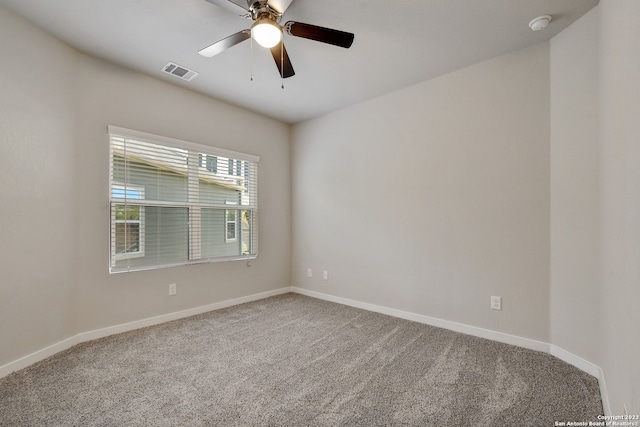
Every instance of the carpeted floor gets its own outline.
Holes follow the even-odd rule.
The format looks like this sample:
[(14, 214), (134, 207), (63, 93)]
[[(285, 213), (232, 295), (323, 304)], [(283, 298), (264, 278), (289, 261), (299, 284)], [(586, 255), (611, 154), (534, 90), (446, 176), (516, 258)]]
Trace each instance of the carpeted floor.
[(0, 426), (410, 426), (553, 426), (555, 421), (595, 421), (602, 408), (597, 379), (549, 355), (295, 294), (288, 294), (84, 343), (13, 374), (0, 380)]

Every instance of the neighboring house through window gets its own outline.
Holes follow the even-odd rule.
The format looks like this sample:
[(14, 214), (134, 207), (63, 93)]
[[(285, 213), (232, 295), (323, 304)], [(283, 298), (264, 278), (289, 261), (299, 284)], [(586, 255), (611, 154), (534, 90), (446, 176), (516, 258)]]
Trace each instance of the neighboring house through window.
[(227, 243), (228, 242), (237, 241), (237, 210), (226, 210), (226, 219), (225, 223), (226, 235), (225, 239)]
[(206, 155), (205, 158), (205, 169), (213, 173), (217, 173), (218, 172), (218, 168), (217, 164), (219, 159), (215, 156), (211, 155)]
[[(137, 205), (131, 205), (126, 203), (120, 204), (115, 203), (112, 208), (114, 211), (112, 215), (114, 219), (115, 233), (113, 233), (112, 252), (112, 257), (116, 259), (123, 259), (144, 256), (144, 207)], [(122, 185), (112, 184), (111, 196), (112, 200), (140, 200), (144, 199), (144, 189), (140, 187), (134, 188), (129, 188)]]

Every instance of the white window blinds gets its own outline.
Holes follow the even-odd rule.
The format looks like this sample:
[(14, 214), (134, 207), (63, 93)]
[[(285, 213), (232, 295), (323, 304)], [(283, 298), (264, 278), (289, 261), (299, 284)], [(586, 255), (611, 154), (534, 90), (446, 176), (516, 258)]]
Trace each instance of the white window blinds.
[(198, 263), (256, 258), (258, 242), (258, 157), (254, 156), (120, 128), (109, 126), (110, 144), (110, 273), (150, 269)]

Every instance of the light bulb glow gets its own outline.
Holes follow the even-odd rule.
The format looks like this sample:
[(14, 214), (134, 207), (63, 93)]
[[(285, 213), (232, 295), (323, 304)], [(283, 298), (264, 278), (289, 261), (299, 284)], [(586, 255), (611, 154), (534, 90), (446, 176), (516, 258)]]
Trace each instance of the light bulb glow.
[(251, 31), (252, 37), (262, 46), (266, 48), (271, 48), (277, 45), (282, 40), (282, 31), (276, 24), (269, 20), (260, 20), (253, 25)]

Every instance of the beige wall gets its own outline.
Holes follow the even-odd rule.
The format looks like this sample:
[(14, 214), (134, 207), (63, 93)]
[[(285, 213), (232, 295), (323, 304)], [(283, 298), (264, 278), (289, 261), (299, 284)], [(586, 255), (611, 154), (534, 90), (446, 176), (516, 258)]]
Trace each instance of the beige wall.
[[(0, 138), (2, 145), (0, 220), (4, 226), (0, 256), (2, 271), (0, 289), (0, 366), (79, 333), (280, 288), (290, 284), (290, 241), (289, 126), (76, 52), (0, 7), (0, 56), (12, 66), (0, 67)], [(108, 275), (108, 141), (107, 128), (109, 124), (260, 156), (260, 254), (249, 269), (245, 262), (229, 262), (114, 275)], [(178, 295), (169, 298), (168, 283), (177, 283)]]
[(551, 190), (550, 195), (551, 220), (550, 257), (550, 307), (551, 343), (596, 364), (599, 362), (599, 346), (594, 345), (594, 336), (599, 336), (601, 318), (599, 309), (600, 295), (598, 233), (599, 210), (598, 161), (598, 8), (591, 11), (551, 40), (550, 45), (551, 128), (550, 173)]
[(77, 155), (75, 137), (76, 106), (74, 101), (73, 64), (79, 57), (73, 50), (0, 8), (0, 56), (5, 63), (0, 69), (0, 209), (0, 365), (75, 334), (77, 305), (75, 272), (77, 259), (75, 245), (77, 239), (75, 197)]
[(640, 3), (636, 0), (607, 0), (601, 2), (599, 8), (599, 78), (598, 82), (599, 124), (599, 163), (600, 239), (601, 321), (602, 333), (597, 342), (602, 352), (601, 365), (605, 373), (613, 413), (621, 414), (625, 403), (630, 414), (640, 414), (640, 153), (640, 27), (637, 20), (640, 15)]
[[(292, 283), (306, 289), (547, 342), (549, 338), (549, 45), (545, 43), (508, 54), (295, 126), (292, 131), (293, 244)], [(491, 295), (503, 296), (503, 311), (490, 311)], [(306, 277), (307, 267), (315, 270), (314, 278)], [(329, 271), (329, 280), (322, 280), (322, 270)]]
[[(79, 185), (78, 200), (79, 261), (78, 265), (79, 303), (81, 330), (94, 329), (266, 291), (289, 285), (290, 230), (289, 149), (289, 126), (162, 82), (85, 56), (82, 62), (82, 79), (77, 83), (81, 94), (80, 107), (83, 112), (82, 122), (78, 124), (78, 154), (84, 161), (78, 164)], [(108, 152), (107, 123), (118, 126), (260, 156), (259, 171), (259, 256), (248, 269), (246, 262), (228, 262), (113, 275), (108, 275), (108, 231), (103, 226), (109, 222), (107, 204)], [(178, 293), (174, 298), (167, 295), (169, 283), (177, 283)]]
[(633, 0), (607, 0), (551, 40), (551, 343), (600, 366), (603, 371), (611, 414), (624, 414), (625, 405), (630, 414), (640, 413), (640, 311), (637, 306), (640, 299), (640, 136), (640, 31), (635, 18), (640, 15), (640, 2)]

